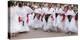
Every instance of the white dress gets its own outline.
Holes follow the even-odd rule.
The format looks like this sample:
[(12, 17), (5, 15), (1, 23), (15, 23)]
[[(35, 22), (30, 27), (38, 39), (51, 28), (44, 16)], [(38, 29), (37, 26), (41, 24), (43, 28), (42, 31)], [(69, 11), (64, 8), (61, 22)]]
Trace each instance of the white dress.
[(29, 26), (32, 26), (33, 22), (33, 20), (34, 14), (30, 14), (29, 17)]
[(78, 27), (77, 29), (75, 18), (75, 14), (73, 10), (68, 10), (66, 14), (64, 15), (68, 16), (66, 15), (72, 15), (72, 17), (71, 22), (69, 22), (67, 17), (65, 19), (65, 24), (64, 31), (67, 32), (69, 31), (77, 33), (78, 31)]
[(55, 11), (52, 15), (53, 17), (51, 21), (52, 21), (53, 27), (52, 25), (52, 30), (55, 31), (57, 30), (56, 23)]
[[(19, 24), (23, 26), (21, 26), (21, 28), (20, 32), (29, 31), (29, 28), (25, 26), (27, 26), (25, 22), (26, 20), (26, 16), (27, 12), (25, 11), (24, 7), (21, 7), (21, 8), (17, 6), (16, 8), (16, 12), (19, 18), (19, 16), (20, 16), (22, 20)], [(23, 24), (23, 20), (24, 22), (24, 26), (21, 24)]]
[(54, 26), (55, 24), (52, 18), (50, 17), (53, 15), (49, 16), (47, 24), (44, 18), (43, 21), (44, 25), (43, 30), (45, 31), (52, 30), (52, 31), (56, 30)]
[[(41, 16), (39, 21), (36, 16), (33, 21), (33, 25), (32, 23), (33, 28), (42, 28), (42, 27)], [(41, 8), (38, 8), (34, 10), (34, 13), (38, 13), (38, 14), (42, 13), (41, 10), (42, 12)]]
[[(26, 17), (28, 16), (27, 15), (27, 14), (31, 14), (33, 10), (30, 8), (26, 6), (23, 6), (23, 11), (22, 9), (23, 15), (22, 13), (24, 24), (24, 26), (22, 26), (21, 32), (25, 32), (23, 31), (29, 32), (30, 30), (29, 25), (30, 25), (30, 15), (28, 15), (29, 18)], [(29, 21), (27, 24), (27, 19), (28, 19), (29, 19)]]
[[(62, 22), (63, 16), (59, 15), (58, 15), (56, 19), (56, 25), (55, 26), (57, 27), (62, 31), (64, 27), (63, 26), (64, 23)], [(62, 14), (63, 13), (65, 12), (60, 8), (58, 11), (58, 13)]]
[(29, 25), (26, 20), (27, 20), (26, 14), (24, 17), (24, 26), (22, 26), (21, 32), (25, 32), (23, 31), (29, 32), (30, 30)]
[[(58, 18), (59, 14), (56, 19), (55, 17), (55, 23), (56, 21), (55, 26), (56, 28), (58, 26), (57, 22), (58, 24)], [(55, 9), (55, 13), (59, 13), (58, 10), (59, 12), (59, 8), (57, 6)]]
[[(52, 20), (51, 15), (49, 16), (48, 21), (46, 24), (45, 17), (43, 18), (43, 24), (44, 24), (43, 29), (44, 31), (52, 30), (52, 27), (54, 23), (53, 23), (54, 21)], [(52, 8), (49, 9), (47, 7), (43, 8), (43, 11), (45, 14), (52, 14), (53, 17), (53, 11), (55, 10)], [(44, 9), (46, 9), (44, 10)]]
[(11, 21), (10, 19), (11, 23), (10, 21), (11, 24), (10, 27), (10, 31), (11, 33), (15, 33), (20, 32), (21, 28), (22, 25), (20, 25), (18, 20), (18, 16), (14, 7), (13, 10), (11, 7), (10, 11), (10, 15), (11, 13), (10, 17)]
[(46, 26), (45, 15), (43, 18), (43, 30), (46, 31), (47, 30)]
[(32, 26), (34, 28), (42, 28), (42, 24), (41, 20), (38, 20), (35, 16), (35, 20), (34, 18)]
[(24, 13), (28, 13), (25, 15), (30, 14), (28, 15), (29, 19), (28, 26), (30, 26), (32, 22), (33, 18), (33, 13), (32, 15), (33, 10), (29, 7), (28, 6), (24, 6), (24, 8), (26, 12)]

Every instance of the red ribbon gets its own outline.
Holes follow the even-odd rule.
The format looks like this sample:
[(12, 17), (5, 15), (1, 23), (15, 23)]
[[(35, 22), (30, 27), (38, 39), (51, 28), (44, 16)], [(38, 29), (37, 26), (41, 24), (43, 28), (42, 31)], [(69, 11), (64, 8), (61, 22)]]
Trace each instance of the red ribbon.
[(65, 19), (65, 15), (63, 15), (62, 21), (66, 20)]
[(20, 16), (18, 18), (19, 23), (23, 21), (22, 20)]
[(75, 20), (77, 20), (77, 17), (75, 15)]
[(52, 20), (54, 20), (54, 18), (55, 17), (51, 16)]
[(27, 18), (26, 22), (29, 23), (29, 15), (27, 13)]

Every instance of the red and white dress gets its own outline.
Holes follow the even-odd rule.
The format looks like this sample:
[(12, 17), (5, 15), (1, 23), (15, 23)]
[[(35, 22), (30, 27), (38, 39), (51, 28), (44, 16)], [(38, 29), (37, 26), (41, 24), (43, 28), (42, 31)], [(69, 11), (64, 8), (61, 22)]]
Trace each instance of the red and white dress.
[(23, 11), (24, 9), (22, 16), (23, 16), (24, 26), (22, 27), (22, 31), (28, 31), (26, 32), (30, 31), (29, 24), (30, 26), (30, 14), (34, 11), (29, 7), (27, 6), (23, 6)]
[(63, 15), (61, 15), (65, 13), (64, 12), (62, 8), (61, 8), (57, 11), (58, 15), (56, 19), (56, 25), (54, 25), (62, 31), (63, 29), (63, 24), (65, 23), (62, 22), (63, 18)]
[[(39, 20), (37, 17), (39, 16), (37, 15), (36, 16), (33, 21), (32, 27), (35, 28), (42, 28), (42, 27), (41, 16)], [(36, 8), (34, 11), (34, 15), (36, 12), (36, 14), (41, 14), (42, 13), (41, 10), (42, 12), (41, 8)]]
[(43, 22), (43, 30), (46, 31), (54, 29), (52, 28), (53, 26), (53, 24), (55, 25), (55, 23), (52, 22), (55, 22), (53, 21), (54, 19), (53, 15), (54, 11), (53, 13), (54, 9), (52, 8), (49, 9), (48, 7), (43, 7), (42, 10), (44, 14), (45, 12), (45, 16), (46, 14), (50, 14), (50, 15), (47, 20), (48, 20), (46, 23), (45, 18), (45, 17), (44, 15)]
[(10, 15), (11, 13), (10, 17), (11, 21), (10, 19), (11, 23), (10, 27), (11, 33), (15, 33), (20, 32), (20, 31), (22, 27), (22, 20), (19, 19), (21, 19), (19, 15), (18, 14), (19, 10), (17, 9), (20, 7), (16, 6), (14, 8), (10, 8)]
[[(68, 10), (66, 14), (64, 15), (66, 16), (65, 19), (65, 27), (64, 28), (65, 32), (69, 32), (69, 31), (77, 33), (78, 31), (78, 27), (77, 29), (75, 18), (75, 14), (73, 10)], [(68, 18), (66, 17), (69, 15), (73, 16), (72, 17), (71, 21), (69, 22)]]

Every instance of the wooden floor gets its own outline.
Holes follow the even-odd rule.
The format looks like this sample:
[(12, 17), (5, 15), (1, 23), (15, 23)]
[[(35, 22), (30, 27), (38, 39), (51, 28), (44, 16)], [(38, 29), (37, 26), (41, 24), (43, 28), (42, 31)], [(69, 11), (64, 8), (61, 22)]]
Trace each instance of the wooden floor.
[(35, 38), (39, 38), (52, 37), (57, 37), (70, 36), (77, 36), (77, 34), (71, 35), (66, 34), (61, 32), (45, 32), (41, 30), (31, 30), (30, 32), (26, 33), (20, 33), (15, 36), (17, 37), (11, 37), (11, 39), (26, 39)]

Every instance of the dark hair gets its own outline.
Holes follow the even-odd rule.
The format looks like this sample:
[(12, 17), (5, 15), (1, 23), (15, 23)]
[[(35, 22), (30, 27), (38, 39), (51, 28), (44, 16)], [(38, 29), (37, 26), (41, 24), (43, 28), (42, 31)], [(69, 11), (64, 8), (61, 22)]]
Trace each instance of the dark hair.
[(8, 1), (8, 7), (10, 7), (14, 5), (15, 4), (11, 1)]
[(73, 7), (70, 8), (73, 9)]
[(23, 5), (21, 1), (18, 5), (20, 7), (24, 6)]
[(23, 4), (25, 6), (27, 6), (27, 2), (24, 1)]
[[(68, 6), (67, 6), (66, 7), (65, 5), (64, 10), (66, 13), (69, 8)], [(65, 11), (65, 9), (66, 9), (66, 10)]]

